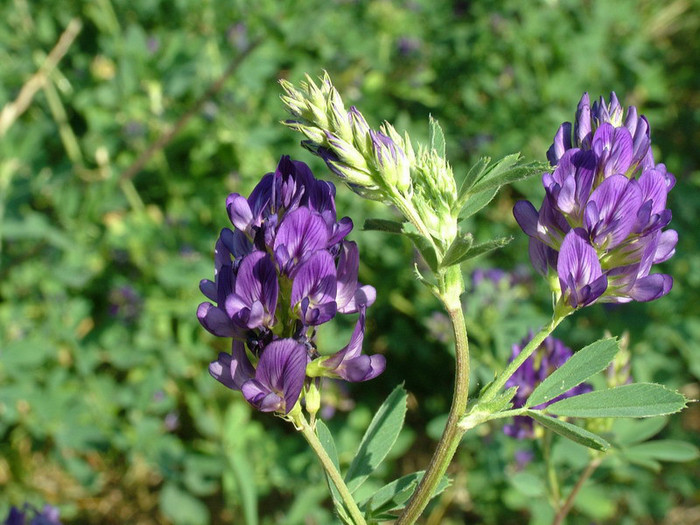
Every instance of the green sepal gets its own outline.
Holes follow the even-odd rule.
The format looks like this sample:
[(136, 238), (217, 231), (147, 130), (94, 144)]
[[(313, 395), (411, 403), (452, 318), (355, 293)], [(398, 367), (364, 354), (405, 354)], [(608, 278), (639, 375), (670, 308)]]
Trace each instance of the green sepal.
[(431, 148), (436, 151), (439, 156), (444, 159), (445, 157), (445, 139), (443, 131), (437, 120), (430, 115), (429, 118), (429, 135)]

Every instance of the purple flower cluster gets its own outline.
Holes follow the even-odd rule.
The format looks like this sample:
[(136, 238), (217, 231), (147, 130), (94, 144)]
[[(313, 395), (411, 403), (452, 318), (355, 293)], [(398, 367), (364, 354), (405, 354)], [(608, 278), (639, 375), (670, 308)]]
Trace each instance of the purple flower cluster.
[(590, 106), (588, 94), (584, 94), (579, 104), (574, 125), (568, 122), (561, 125), (547, 154), (554, 170), (542, 176), (546, 195), (538, 211), (529, 201), (519, 201), (514, 208), (515, 218), (525, 233), (530, 236), (530, 257), (535, 268), (546, 276), (551, 268), (557, 273), (563, 299), (573, 308), (589, 305), (598, 300), (608, 302), (650, 301), (667, 294), (674, 283), (670, 275), (650, 273), (652, 265), (665, 261), (674, 255), (678, 232), (671, 230), (661, 231), (671, 221), (671, 211), (666, 208), (667, 195), (676, 182), (663, 164), (655, 164), (651, 148), (649, 124), (644, 116), (638, 116), (635, 106), (624, 111), (613, 92), (607, 105), (603, 98)]
[[(59, 511), (56, 507), (46, 504), (41, 511), (29, 504), (25, 504), (22, 511), (16, 507), (12, 506), (4, 523), (6, 525), (61, 525), (59, 517)], [(28, 523), (27, 518), (31, 518)]]
[[(506, 382), (505, 388), (517, 387), (517, 391), (513, 401), (513, 408), (521, 408), (536, 387), (554, 371), (563, 365), (574, 353), (560, 340), (550, 336), (546, 338), (530, 357), (526, 360)], [(533, 438), (534, 434), (533, 420), (525, 416), (515, 416), (513, 423), (504, 426), (504, 433), (518, 439)], [(583, 383), (549, 401), (534, 408), (542, 408), (559, 400), (588, 392), (593, 389), (587, 383)], [(514, 344), (509, 362), (513, 361), (521, 352), (532, 338), (532, 333), (521, 341), (520, 345)]]
[[(308, 166), (283, 155), (275, 172), (264, 176), (248, 198), (235, 193), (228, 196), (226, 204), (229, 217), (235, 229), (223, 228), (215, 247), (215, 281), (201, 280), (200, 289), (212, 302), (203, 302), (198, 309), (197, 316), (203, 327), (216, 336), (233, 338), (231, 354), (221, 353), (209, 368), (211, 375), (229, 388), (241, 391), (248, 402), (260, 411), (288, 413), (296, 404), (309, 377), (329, 376), (352, 381), (367, 381), (383, 372), (386, 360), (380, 355), (367, 356), (361, 353), (365, 327), (365, 310), (376, 300), (374, 287), (358, 284), (359, 253), (356, 243), (345, 239), (354, 226), (348, 217), (336, 221), (335, 188), (332, 183), (315, 179)], [(317, 350), (314, 341), (318, 326), (331, 320), (338, 313), (352, 314), (360, 312), (350, 343), (333, 355), (322, 357)]]

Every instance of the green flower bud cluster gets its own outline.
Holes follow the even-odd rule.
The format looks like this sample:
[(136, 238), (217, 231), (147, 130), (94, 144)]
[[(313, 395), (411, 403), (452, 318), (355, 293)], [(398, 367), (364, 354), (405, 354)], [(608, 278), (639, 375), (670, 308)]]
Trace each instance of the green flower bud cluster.
[(458, 233), (457, 219), (460, 211), (456, 204), (457, 198), (457, 189), (453, 173), (449, 164), (436, 150), (420, 146), (414, 165), (414, 194), (413, 203), (418, 213), (432, 236), (441, 245), (440, 249), (447, 249)]
[(420, 147), (416, 155), (408, 134), (400, 135), (392, 125), (385, 121), (377, 130), (371, 128), (362, 114), (353, 106), (348, 111), (326, 72), (318, 86), (307, 74), (306, 81), (299, 83), (299, 89), (285, 79), (280, 82), (284, 92), (282, 99), (292, 117), (283, 123), (307, 137), (301, 144), (325, 161), (329, 168), (354, 191), (364, 197), (394, 204), (417, 229), (435, 248), (437, 254), (444, 253), (457, 235), (457, 188), (451, 168), (441, 154), (433, 148)]
[(299, 89), (286, 80), (279, 81), (285, 93), (281, 98), (293, 118), (283, 123), (288, 127), (302, 133), (307, 138), (301, 144), (306, 148), (323, 159), (331, 170), (353, 190), (362, 196), (375, 200), (392, 201), (398, 196), (409, 199), (412, 193), (410, 170), (413, 153), (408, 137), (404, 139), (387, 123), (381, 126), (379, 131), (372, 130), (361, 113), (353, 106), (348, 111), (326, 72), (319, 87), (307, 74), (306, 82), (301, 82)]

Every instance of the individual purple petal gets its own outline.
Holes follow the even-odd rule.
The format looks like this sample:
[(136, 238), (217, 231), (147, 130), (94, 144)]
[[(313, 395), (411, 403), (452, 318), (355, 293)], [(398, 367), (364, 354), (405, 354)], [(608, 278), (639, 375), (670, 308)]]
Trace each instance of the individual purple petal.
[(671, 219), (671, 211), (665, 209), (666, 205), (668, 191), (666, 178), (664, 174), (655, 170), (647, 170), (639, 177), (638, 181), (641, 193), (641, 201), (643, 204), (640, 208), (637, 217), (637, 223), (635, 226), (635, 232), (647, 232), (653, 229), (659, 229), (665, 227)]
[(221, 337), (231, 337), (236, 336), (237, 332), (231, 320), (226, 313), (221, 309), (208, 302), (204, 302), (199, 305), (197, 312), (197, 318), (205, 329), (214, 335)]
[(552, 166), (555, 166), (566, 151), (572, 147), (571, 142), (571, 123), (565, 121), (559, 128), (554, 138), (554, 140), (547, 153), (547, 158)]
[(247, 199), (237, 193), (233, 193), (228, 196), (226, 203), (226, 206), (230, 221), (237, 229), (246, 232), (250, 232), (254, 218)]
[(276, 270), (268, 254), (257, 251), (245, 257), (240, 266), (234, 292), (227, 297), (225, 305), (228, 316), (241, 328), (249, 328), (270, 327), (274, 321), (274, 314), (277, 303), (279, 288)]
[[(286, 216), (280, 225), (274, 243), (274, 251), (284, 272), (291, 274), (295, 265), (315, 251), (325, 249), (328, 243), (329, 233), (327, 226), (321, 215), (306, 208), (298, 208)], [(279, 249), (284, 246), (284, 250)]]
[(675, 253), (675, 248), (678, 241), (678, 233), (674, 230), (666, 230), (661, 233), (653, 259), (653, 263), (656, 264), (664, 262), (672, 257)]
[(206, 297), (212, 301), (217, 301), (217, 287), (215, 283), (207, 279), (202, 279), (199, 286), (200, 290)]
[(316, 325), (324, 323), (331, 319), (336, 314), (336, 270), (332, 256), (326, 250), (319, 250), (311, 255), (297, 270), (293, 279), (291, 295), (291, 308), (299, 308), (302, 322), (306, 325)]
[(645, 302), (657, 299), (669, 293), (673, 285), (673, 280), (670, 275), (662, 274), (653, 274), (636, 280), (633, 286), (628, 293), (631, 298), (637, 301)]
[(537, 237), (537, 227), (539, 216), (538, 212), (532, 203), (528, 201), (521, 200), (516, 203), (513, 209), (513, 214), (518, 224), (521, 228), (529, 237)]
[(579, 235), (582, 233), (573, 230), (566, 235), (560, 249), (557, 266), (557, 270), (563, 295), (569, 304), (574, 308), (591, 304), (602, 295), (607, 287), (607, 279), (602, 273), (602, 269), (595, 250)]
[(358, 307), (355, 298), (358, 287), (363, 289), (363, 293), (366, 300), (365, 306), (369, 307), (373, 303), (376, 296), (376, 292), (373, 287), (369, 286), (360, 287), (357, 280), (359, 265), (359, 251), (355, 242), (344, 242), (339, 256), (337, 268), (337, 287), (336, 300), (338, 307), (338, 311), (342, 313), (354, 313), (358, 311)]
[(623, 127), (615, 128), (610, 124), (606, 122), (597, 129), (593, 138), (592, 148), (599, 160), (599, 169), (602, 168), (603, 177), (608, 177), (615, 174), (626, 174), (632, 164), (633, 154), (633, 142), (629, 131)]
[(362, 354), (362, 346), (364, 338), (365, 324), (365, 307), (360, 308), (360, 315), (357, 322), (349, 343), (342, 349), (331, 356), (325, 359), (322, 366), (335, 376), (342, 378), (348, 381), (354, 382), (365, 381), (376, 377), (384, 371), (386, 364), (385, 356), (379, 355), (367, 356)]
[(642, 197), (637, 180), (629, 179), (622, 175), (613, 175), (602, 182), (593, 192), (590, 197), (584, 213), (584, 224), (594, 244), (599, 248), (611, 249), (623, 242), (634, 229)]
[(537, 272), (546, 277), (550, 268), (556, 268), (557, 252), (535, 237), (530, 237), (528, 250), (530, 259), (533, 266)]
[(580, 100), (577, 108), (574, 126), (574, 139), (577, 146), (589, 150), (592, 136), (591, 117), (590, 102), (588, 93), (586, 91)]
[(223, 352), (218, 354), (218, 359), (210, 363), (209, 368), (210, 375), (227, 387), (234, 390), (240, 390), (242, 385), (254, 376), (255, 371), (246, 353), (244, 343), (238, 340), (233, 340), (232, 349), (232, 353), (230, 354)]
[(246, 399), (254, 406), (263, 412), (278, 411), (287, 414), (297, 402), (305, 380), (305, 372), (308, 358), (305, 346), (292, 339), (280, 339), (272, 342), (264, 349), (256, 370), (255, 379), (248, 381), (242, 385), (242, 391)]
[(580, 222), (582, 210), (586, 203), (590, 194), (595, 174), (597, 157), (593, 152), (574, 148), (567, 151), (561, 159), (559, 164), (551, 176), (543, 175), (543, 182), (549, 196), (556, 203), (556, 207), (559, 211), (572, 217), (576, 222)]

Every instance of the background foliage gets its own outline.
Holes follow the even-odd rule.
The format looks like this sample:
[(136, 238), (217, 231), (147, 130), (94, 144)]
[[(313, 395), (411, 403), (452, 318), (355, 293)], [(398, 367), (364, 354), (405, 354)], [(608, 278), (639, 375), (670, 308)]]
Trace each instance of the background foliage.
[[(696, 399), (700, 393), (700, 323), (696, 309), (700, 264), (696, 223), (699, 198), (698, 1), (508, 0), (485, 2), (415, 0), (249, 1), (14, 0), (0, 5), (0, 107), (12, 102), (73, 17), (82, 21), (82, 31), (27, 109), (0, 140), (0, 514), (25, 501), (59, 504), (65, 523), (264, 523), (328, 523), (332, 518), (321, 471), (301, 440), (283, 421), (253, 413), (243, 400), (211, 379), (205, 368), (223, 346), (199, 327), (194, 314), (200, 300), (197, 280), (213, 275), (213, 241), (227, 223), (224, 202), (229, 191), (247, 193), (284, 153), (309, 163), (320, 177), (329, 175), (323, 166), (298, 146), (298, 137), (277, 123), (284, 118), (277, 79), (329, 72), (343, 96), (377, 124), (385, 118), (417, 139), (428, 137), (427, 114), (439, 119), (447, 135), (447, 152), (458, 176), (481, 154), (500, 156), (516, 151), (541, 161), (559, 122), (570, 119), (583, 90), (596, 97), (615, 90), (626, 105), (636, 104), (651, 122), (656, 155), (679, 179), (669, 201), (680, 238), (676, 256), (663, 266), (676, 279), (672, 294), (656, 303), (591, 308), (563, 324), (555, 334), (576, 350), (604, 333), (629, 331), (635, 379), (659, 381)], [(425, 467), (448, 405), (452, 377), (448, 323), (434, 299), (414, 279), (409, 267), (415, 257), (406, 241), (359, 228), (367, 216), (389, 218), (390, 211), (338, 189), (338, 214), (353, 217), (362, 255), (361, 280), (377, 287), (379, 300), (369, 312), (368, 351), (387, 354), (387, 372), (378, 379), (348, 388), (328, 384), (327, 409), (342, 461), (348, 461), (380, 401), (402, 380), (410, 393), (407, 426), (374, 484)], [(470, 261), (464, 272), (493, 267), (508, 270), (510, 278), (471, 285), (466, 300), (475, 356), (474, 388), (491, 378), (494, 363), (508, 355), (510, 347), (549, 316), (549, 294), (525, 261), (526, 236), (520, 233), (510, 211), (517, 198), (542, 199), (538, 180), (506, 188), (471, 228), (482, 235), (513, 234), (514, 243), (490, 257)], [(543, 523), (549, 518), (539, 462), (520, 469), (512, 458), (517, 449), (541, 453), (534, 444), (505, 438), (496, 423), (466, 437), (451, 471), (454, 482), (428, 511), (427, 523)], [(580, 497), (570, 523), (688, 523), (698, 518), (697, 464), (637, 465), (612, 461), (604, 464)], [(648, 427), (651, 436), (697, 441), (700, 413), (693, 405), (664, 428)], [(557, 441), (552, 453), (572, 484), (587, 455), (580, 446)], [(173, 128), (176, 132), (137, 173), (130, 167), (148, 147)], [(319, 341), (335, 349), (353, 327), (339, 324)], [(221, 87), (207, 97), (207, 90), (223, 76)]]

